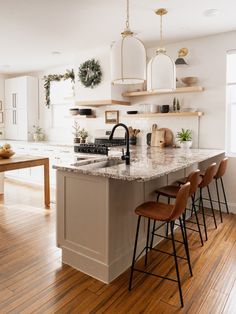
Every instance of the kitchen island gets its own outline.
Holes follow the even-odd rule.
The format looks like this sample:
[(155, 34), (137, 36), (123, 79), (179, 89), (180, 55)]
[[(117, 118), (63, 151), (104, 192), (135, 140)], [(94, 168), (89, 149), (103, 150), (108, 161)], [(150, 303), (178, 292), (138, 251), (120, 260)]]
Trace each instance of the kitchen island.
[[(131, 150), (131, 165), (127, 165), (117, 157), (117, 149), (110, 152), (109, 157), (83, 159), (73, 164), (63, 164), (55, 166), (57, 170), (57, 244), (62, 250), (62, 262), (67, 264), (108, 284), (128, 268), (131, 262), (136, 225), (136, 216), (134, 212), (135, 207), (146, 201), (155, 200), (155, 188), (171, 183), (176, 179), (199, 167), (203, 169), (211, 162), (218, 161), (224, 156), (224, 152), (219, 150), (193, 149), (186, 149), (137, 147)], [(139, 243), (139, 249), (144, 247), (146, 226), (144, 222), (140, 230)]]

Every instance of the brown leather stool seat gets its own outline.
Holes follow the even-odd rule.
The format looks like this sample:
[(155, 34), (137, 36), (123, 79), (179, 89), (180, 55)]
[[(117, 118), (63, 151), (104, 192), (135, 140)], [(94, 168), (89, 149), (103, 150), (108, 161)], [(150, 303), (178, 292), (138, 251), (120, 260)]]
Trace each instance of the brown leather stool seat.
[[(136, 271), (147, 274), (177, 282), (178, 284), (181, 306), (183, 306), (183, 298), (180, 277), (178, 262), (178, 258), (186, 259), (188, 263), (190, 274), (192, 277), (192, 271), (189, 252), (187, 239), (185, 236), (185, 221), (180, 218), (185, 210), (190, 190), (190, 184), (189, 182), (184, 185), (180, 187), (176, 197), (175, 204), (168, 204), (157, 202), (146, 202), (142, 204), (135, 209), (135, 212), (138, 216), (137, 227), (135, 239), (134, 249), (131, 269), (129, 285), (129, 291), (132, 287), (133, 274), (135, 270)], [(177, 279), (175, 279), (155, 274), (139, 268), (135, 268), (135, 264), (137, 259), (145, 252), (145, 266), (147, 266), (148, 256), (148, 251), (153, 250), (163, 253), (165, 253), (174, 257), (176, 273)], [(173, 249), (173, 254), (160, 250), (151, 247), (149, 242), (150, 232), (150, 223), (152, 219), (154, 222), (158, 221), (166, 223), (166, 222), (170, 223), (171, 229), (171, 238), (166, 239), (171, 240)], [(141, 217), (148, 218), (148, 223), (146, 240), (146, 244), (143, 250), (136, 257), (136, 253), (138, 240)], [(184, 244), (186, 258), (181, 256), (177, 256), (176, 250), (174, 232), (175, 220), (178, 219), (180, 224), (183, 242), (179, 241), (177, 242)], [(165, 238), (164, 236), (151, 232), (151, 234), (157, 236)]]
[(167, 204), (159, 202), (160, 203), (154, 202), (147, 202), (139, 206), (135, 209), (135, 213), (138, 215), (155, 220), (162, 221), (170, 221), (171, 214), (174, 206), (170, 204)]
[[(221, 222), (223, 222), (222, 210), (221, 206), (222, 204), (225, 205), (226, 211), (228, 215), (229, 213), (228, 203), (227, 201), (226, 194), (224, 186), (223, 177), (225, 174), (227, 169), (228, 159), (227, 157), (226, 157), (222, 159), (220, 163), (216, 173), (214, 176), (215, 184), (217, 195), (217, 202), (216, 200), (212, 200), (212, 202), (216, 202), (218, 203), (218, 207), (219, 209)], [(183, 177), (185, 178), (178, 179), (176, 182), (179, 184), (183, 184), (187, 182), (187, 177)], [(220, 196), (219, 189), (218, 181), (220, 181), (222, 193), (223, 193), (223, 201), (220, 200)], [(201, 170), (200, 175), (201, 176), (203, 177), (205, 175), (205, 171), (203, 170)]]
[[(191, 230), (199, 233), (200, 240), (203, 247), (203, 242), (200, 225), (197, 212), (195, 205), (195, 194), (200, 183), (201, 183), (200, 170), (196, 170), (189, 174), (189, 176), (185, 180), (190, 183), (190, 189), (189, 196), (191, 197), (192, 201), (192, 210), (195, 214), (196, 220), (196, 222), (190, 222), (192, 223), (196, 223), (198, 229), (197, 230), (187, 227), (187, 229), (191, 229)], [(155, 192), (157, 193), (157, 200), (158, 202), (160, 196), (163, 196), (168, 197), (168, 203), (170, 203), (170, 198), (176, 198), (177, 194), (180, 189), (180, 185), (169, 185), (157, 189)], [(168, 225), (167, 223), (166, 236), (168, 236)], [(184, 217), (185, 219), (185, 215), (184, 213)]]

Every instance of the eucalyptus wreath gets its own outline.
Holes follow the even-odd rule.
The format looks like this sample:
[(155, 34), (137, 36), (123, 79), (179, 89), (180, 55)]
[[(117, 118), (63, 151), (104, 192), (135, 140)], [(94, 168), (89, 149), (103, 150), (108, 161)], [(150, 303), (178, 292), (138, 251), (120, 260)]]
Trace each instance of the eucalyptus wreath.
[(66, 73), (62, 74), (51, 74), (43, 77), (43, 78), (45, 81), (44, 85), (45, 91), (46, 106), (49, 108), (50, 106), (50, 86), (52, 81), (58, 81), (70, 79), (74, 84), (75, 80), (75, 75), (73, 69), (71, 70), (66, 70)]
[(100, 83), (102, 78), (102, 74), (101, 67), (98, 60), (92, 59), (90, 59), (81, 64), (79, 68), (79, 74), (78, 74), (80, 82), (86, 87), (94, 88), (94, 87)]

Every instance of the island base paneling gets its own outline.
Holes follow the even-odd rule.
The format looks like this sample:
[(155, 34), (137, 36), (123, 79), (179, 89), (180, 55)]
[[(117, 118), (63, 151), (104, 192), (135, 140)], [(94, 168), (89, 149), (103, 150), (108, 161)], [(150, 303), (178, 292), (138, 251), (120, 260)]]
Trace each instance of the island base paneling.
[[(131, 264), (137, 218), (133, 210), (143, 202), (156, 199), (155, 189), (186, 174), (184, 169), (171, 174), (171, 179), (167, 176), (163, 176), (157, 179), (145, 182), (128, 181), (111, 179), (97, 176), (89, 176), (82, 174), (63, 171), (57, 171), (57, 244), (62, 250), (62, 259), (63, 263), (67, 264), (106, 283), (109, 283), (126, 270)], [(146, 240), (146, 221), (143, 220), (139, 237), (139, 249), (142, 249)], [(156, 243), (161, 240), (155, 239)]]

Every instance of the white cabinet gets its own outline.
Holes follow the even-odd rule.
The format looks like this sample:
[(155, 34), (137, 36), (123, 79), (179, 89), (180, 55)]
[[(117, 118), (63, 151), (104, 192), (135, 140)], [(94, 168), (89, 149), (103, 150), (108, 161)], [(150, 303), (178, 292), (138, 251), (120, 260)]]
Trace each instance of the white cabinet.
[(38, 80), (36, 77), (25, 76), (21, 77), (7, 79), (5, 81), (5, 108), (4, 112), (5, 136), (6, 139), (19, 140), (28, 140), (30, 135), (29, 133), (32, 132), (33, 125), (38, 123)]
[[(22, 142), (22, 143), (15, 141), (8, 141), (11, 145), (13, 150), (18, 154), (30, 155), (48, 157), (50, 165), (50, 183), (51, 187), (55, 187), (56, 183), (56, 170), (51, 167), (56, 164), (61, 164), (64, 162), (73, 162), (74, 156), (73, 146), (70, 147), (66, 146), (61, 146), (59, 147), (51, 145), (45, 145), (27, 142)], [(11, 178), (25, 182), (31, 183), (42, 184), (44, 179), (43, 167), (33, 167), (24, 169), (9, 171), (5, 173), (5, 176)], [(0, 144), (1, 145), (6, 141), (1, 141)]]

